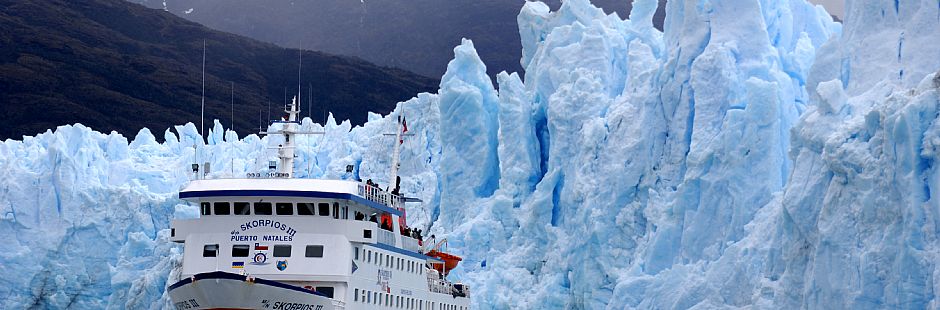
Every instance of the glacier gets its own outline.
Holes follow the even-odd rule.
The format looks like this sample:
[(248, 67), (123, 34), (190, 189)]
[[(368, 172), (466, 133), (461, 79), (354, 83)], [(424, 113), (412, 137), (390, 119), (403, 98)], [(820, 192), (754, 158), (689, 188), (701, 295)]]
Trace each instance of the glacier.
[[(300, 137), (295, 171), (302, 178), (371, 179), (387, 184), (392, 144), (387, 135), (401, 114), (413, 135), (402, 145), (402, 190), (426, 202), (407, 206), (408, 222), (448, 239), (450, 248), (466, 259), (452, 276), (471, 286), (473, 308), (862, 308), (940, 308), (936, 294), (940, 289), (940, 204), (934, 198), (940, 189), (940, 174), (934, 164), (940, 153), (940, 5), (934, 0), (891, 1), (847, 0), (844, 25), (834, 22), (826, 11), (803, 0), (669, 1), (663, 32), (651, 27), (657, 0), (635, 0), (629, 18), (606, 14), (585, 0), (568, 0), (555, 12), (541, 2), (526, 2), (517, 18), (523, 48), (520, 61), (525, 73), (499, 73), (494, 86), (470, 39), (457, 46), (436, 94), (420, 93), (388, 115), (370, 114), (367, 124), (355, 127), (330, 117), (324, 125), (303, 119), (303, 130), (324, 131), (325, 135)], [(231, 177), (265, 168), (275, 137), (239, 136), (216, 120), (204, 139), (192, 123), (165, 130), (161, 144), (147, 128), (130, 140), (117, 133), (103, 134), (78, 124), (0, 143), (0, 234), (7, 239), (0, 248), (0, 295), (10, 308), (171, 308), (164, 290), (178, 275), (182, 248), (167, 241), (170, 219), (197, 217), (197, 208), (177, 199), (176, 193), (189, 179), (189, 163), (210, 162), (212, 177)]]

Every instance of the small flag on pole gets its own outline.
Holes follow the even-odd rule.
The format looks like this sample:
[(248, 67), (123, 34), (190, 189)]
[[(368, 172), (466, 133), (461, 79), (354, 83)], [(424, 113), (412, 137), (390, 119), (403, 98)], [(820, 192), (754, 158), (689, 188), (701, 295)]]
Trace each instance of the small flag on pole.
[[(408, 131), (406, 119), (403, 117), (401, 117), (402, 130), (402, 134), (406, 133)], [(400, 138), (400, 144), (403, 144), (403, 138)]]
[(255, 243), (255, 250), (258, 251), (264, 251), (268, 250), (268, 246), (266, 245), (260, 245), (259, 243)]

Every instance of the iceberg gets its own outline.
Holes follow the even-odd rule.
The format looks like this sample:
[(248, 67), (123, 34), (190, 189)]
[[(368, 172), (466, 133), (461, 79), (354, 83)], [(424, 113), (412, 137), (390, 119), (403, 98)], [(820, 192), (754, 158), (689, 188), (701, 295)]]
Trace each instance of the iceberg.
[[(940, 8), (934, 0), (896, 1), (847, 1), (845, 24), (836, 23), (824, 9), (801, 0), (669, 1), (664, 32), (651, 27), (657, 0), (635, 0), (629, 19), (608, 15), (585, 0), (567, 0), (555, 12), (542, 2), (526, 2), (517, 18), (523, 48), (519, 57), (525, 73), (500, 73), (493, 84), (470, 39), (457, 46), (436, 94), (422, 92), (387, 115), (370, 114), (368, 123), (359, 127), (329, 117), (324, 125), (303, 119), (303, 131), (324, 131), (325, 135), (299, 137), (295, 172), (300, 178), (371, 179), (389, 185), (392, 138), (398, 116), (407, 119), (410, 134), (401, 149), (402, 192), (426, 202), (406, 205), (409, 223), (448, 240), (452, 250), (465, 258), (452, 275), (472, 287), (474, 308), (937, 308), (940, 288), (940, 206), (935, 199), (940, 181), (934, 162), (940, 157), (940, 39)], [(168, 241), (170, 219), (197, 217), (197, 208), (176, 198), (176, 192), (191, 178), (190, 163), (210, 163), (209, 177), (237, 177), (265, 168), (278, 137), (239, 136), (216, 121), (204, 135), (191, 123), (164, 131), (162, 144), (145, 128), (130, 140), (117, 133), (103, 134), (76, 123), (31, 137), (0, 142), (0, 235), (7, 237), (0, 251), (0, 294), (10, 307), (172, 309), (164, 289), (179, 276), (181, 249)]]

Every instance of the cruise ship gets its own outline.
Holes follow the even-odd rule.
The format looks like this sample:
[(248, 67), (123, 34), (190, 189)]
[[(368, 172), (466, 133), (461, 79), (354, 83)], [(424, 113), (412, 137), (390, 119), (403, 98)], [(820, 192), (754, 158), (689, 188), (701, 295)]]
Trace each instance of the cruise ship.
[(179, 192), (179, 198), (199, 206), (200, 216), (194, 219), (172, 220), (171, 241), (183, 244), (182, 270), (178, 281), (167, 287), (175, 309), (262, 309), (289, 310), (369, 309), (465, 310), (469, 308), (469, 288), (465, 285), (448, 280), (447, 275), (462, 259), (446, 252), (446, 240), (435, 240), (419, 235), (418, 230), (407, 227), (404, 204), (411, 199), (399, 194), (398, 161), (399, 147), (408, 125), (399, 118), (391, 170), (392, 190), (384, 189), (370, 181), (302, 179), (294, 178), (293, 164), (296, 135), (316, 133), (301, 132), (296, 98), (285, 109), (286, 116), (262, 134), (280, 136), (276, 161), (272, 161), (265, 172), (249, 173), (243, 178), (206, 179), (207, 167), (193, 164), (194, 179)]

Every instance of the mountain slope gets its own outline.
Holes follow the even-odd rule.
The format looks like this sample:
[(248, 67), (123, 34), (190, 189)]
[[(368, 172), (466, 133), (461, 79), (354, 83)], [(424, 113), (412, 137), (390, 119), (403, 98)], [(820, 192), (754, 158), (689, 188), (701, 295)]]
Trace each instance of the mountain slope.
[[(491, 77), (502, 71), (523, 72), (519, 62), (521, 46), (516, 17), (525, 0), (468, 0), (358, 1), (338, 0), (275, 2), (240, 0), (228, 1), (128, 0), (156, 8), (165, 8), (170, 12), (213, 28), (296, 49), (302, 43), (305, 48), (343, 55), (355, 56), (379, 64), (401, 68), (428, 76), (439, 77), (445, 72), (447, 62), (451, 60), (453, 47), (460, 44), (461, 38), (468, 38), (474, 41)], [(607, 14), (615, 12), (623, 18), (628, 17), (632, 1), (614, 0), (593, 0), (596, 5), (605, 9)], [(660, 29), (665, 15), (665, 5), (661, 5), (653, 21)], [(550, 7), (557, 9), (561, 0), (546, 1)]]
[[(7, 118), (0, 126), (0, 139), (33, 135), (59, 125), (79, 122), (103, 132), (115, 130), (131, 137), (142, 127), (158, 130), (190, 121), (198, 124), (200, 111), (202, 44), (204, 39), (207, 47), (206, 78), (206, 121), (217, 118), (228, 124), (231, 118), (230, 94), (231, 82), (235, 83), (235, 128), (242, 134), (256, 131), (260, 113), (267, 117), (269, 102), (275, 118), (285, 96), (297, 93), (298, 51), (212, 30), (162, 11), (119, 0), (67, 1), (17, 1), (1, 0), (0, 6), (0, 83), (0, 112)], [(355, 125), (365, 122), (368, 110), (387, 113), (397, 102), (410, 98), (419, 92), (436, 90), (438, 81), (401, 70), (381, 67), (354, 58), (334, 56), (318, 52), (305, 52), (303, 59), (303, 97), (313, 88), (315, 109), (302, 112), (322, 121), (324, 111), (331, 111), (340, 119), (351, 119)], [(308, 110), (309, 101), (304, 98), (303, 110)]]

